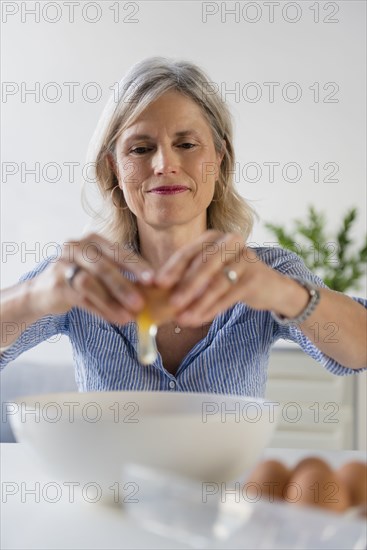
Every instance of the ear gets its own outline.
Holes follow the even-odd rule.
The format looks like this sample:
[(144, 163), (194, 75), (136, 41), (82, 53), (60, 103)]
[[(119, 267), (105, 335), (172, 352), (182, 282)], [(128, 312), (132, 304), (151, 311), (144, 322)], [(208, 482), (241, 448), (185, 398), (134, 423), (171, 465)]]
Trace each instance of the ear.
[(117, 168), (114, 157), (113, 157), (112, 153), (107, 153), (107, 160), (110, 167), (114, 173), (117, 178)]

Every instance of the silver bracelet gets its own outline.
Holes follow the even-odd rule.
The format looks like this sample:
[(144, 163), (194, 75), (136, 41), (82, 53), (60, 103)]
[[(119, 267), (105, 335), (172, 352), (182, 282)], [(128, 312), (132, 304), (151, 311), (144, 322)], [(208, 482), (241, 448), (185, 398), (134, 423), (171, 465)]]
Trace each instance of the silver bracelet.
[(301, 313), (297, 317), (291, 318), (281, 315), (279, 315), (272, 311), (270, 312), (272, 316), (279, 324), (284, 325), (288, 325), (299, 324), (305, 321), (312, 313), (316, 308), (320, 300), (320, 293), (317, 287), (309, 282), (297, 277), (292, 277), (292, 281), (293, 280), (299, 283), (308, 290), (309, 294), (309, 300), (307, 304)]

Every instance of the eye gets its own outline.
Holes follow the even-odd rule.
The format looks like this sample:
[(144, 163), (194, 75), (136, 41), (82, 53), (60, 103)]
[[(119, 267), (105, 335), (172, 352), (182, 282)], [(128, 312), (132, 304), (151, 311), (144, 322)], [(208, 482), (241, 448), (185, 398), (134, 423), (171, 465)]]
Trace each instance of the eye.
[(129, 152), (139, 155), (145, 154), (144, 153), (150, 148), (145, 147), (137, 147), (133, 149)]
[[(186, 149), (191, 149), (197, 146), (196, 145), (196, 144), (191, 143), (187, 142), (185, 143), (184, 143), (178, 146), (181, 147), (182, 147)], [(190, 147), (185, 147), (188, 146)]]

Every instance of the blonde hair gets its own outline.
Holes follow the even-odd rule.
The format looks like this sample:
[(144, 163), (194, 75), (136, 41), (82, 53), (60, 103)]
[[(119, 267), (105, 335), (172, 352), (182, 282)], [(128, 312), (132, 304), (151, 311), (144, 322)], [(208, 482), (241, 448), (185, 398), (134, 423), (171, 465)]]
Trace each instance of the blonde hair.
[(207, 228), (227, 232), (240, 232), (246, 241), (253, 227), (255, 212), (235, 189), (233, 179), (235, 164), (233, 141), (232, 117), (227, 106), (215, 89), (205, 72), (197, 66), (186, 61), (178, 61), (162, 57), (150, 57), (134, 65), (119, 83), (117, 97), (115, 92), (109, 99), (90, 142), (88, 153), (88, 165), (93, 167), (94, 172), (92, 180), (96, 182), (103, 204), (97, 209), (93, 208), (86, 195), (88, 183), (84, 182), (82, 198), (84, 207), (93, 217), (101, 233), (114, 242), (129, 243), (138, 251), (139, 241), (136, 217), (127, 206), (122, 191), (118, 186), (118, 181), (108, 157), (110, 155), (115, 156), (116, 141), (124, 130), (133, 123), (149, 105), (167, 91), (176, 90), (198, 103), (212, 131), (214, 145), (217, 152), (221, 152), (225, 140), (225, 149), (213, 198), (207, 210)]

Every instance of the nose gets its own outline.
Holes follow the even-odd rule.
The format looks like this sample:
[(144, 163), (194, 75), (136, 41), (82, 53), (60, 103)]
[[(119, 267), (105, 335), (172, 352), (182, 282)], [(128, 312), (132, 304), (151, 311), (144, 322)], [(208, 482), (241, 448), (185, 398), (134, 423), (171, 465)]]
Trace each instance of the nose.
[(179, 161), (177, 153), (171, 148), (173, 147), (166, 145), (168, 146), (163, 146), (157, 147), (157, 150), (153, 158), (153, 167), (155, 175), (161, 175), (174, 174), (178, 173), (179, 169)]

